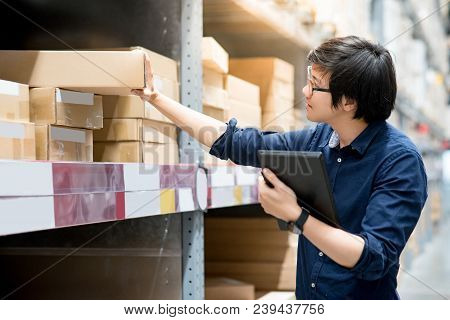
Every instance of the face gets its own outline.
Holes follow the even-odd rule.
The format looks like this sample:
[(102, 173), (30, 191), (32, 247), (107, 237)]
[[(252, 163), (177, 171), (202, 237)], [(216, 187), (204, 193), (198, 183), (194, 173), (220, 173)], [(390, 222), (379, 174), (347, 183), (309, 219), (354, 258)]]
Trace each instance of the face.
[(306, 113), (308, 120), (315, 122), (322, 122), (329, 123), (340, 116), (340, 109), (333, 108), (332, 103), (332, 97), (330, 92), (312, 90), (312, 88), (316, 88), (329, 89), (329, 75), (318, 70), (317, 66), (313, 64), (311, 68), (310, 76), (308, 77), (307, 84), (303, 89), (306, 100), (305, 106), (306, 108)]

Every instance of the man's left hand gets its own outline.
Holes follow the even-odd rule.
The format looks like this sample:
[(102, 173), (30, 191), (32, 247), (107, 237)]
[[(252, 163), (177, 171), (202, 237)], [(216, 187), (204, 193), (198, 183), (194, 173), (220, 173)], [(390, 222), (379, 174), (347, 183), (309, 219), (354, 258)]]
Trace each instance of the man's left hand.
[(281, 181), (278, 178), (273, 172), (268, 169), (263, 169), (263, 174), (272, 184), (274, 188), (269, 187), (264, 180), (262, 176), (259, 180), (259, 188), (258, 199), (265, 212), (275, 217), (285, 221), (296, 221), (300, 214), (301, 209), (297, 202), (297, 198), (293, 190), (286, 185)]

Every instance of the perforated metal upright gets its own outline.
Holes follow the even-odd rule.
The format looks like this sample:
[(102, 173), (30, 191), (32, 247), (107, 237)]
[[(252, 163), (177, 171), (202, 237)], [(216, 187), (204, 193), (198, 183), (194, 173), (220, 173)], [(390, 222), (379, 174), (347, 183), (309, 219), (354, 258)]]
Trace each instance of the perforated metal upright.
[[(202, 77), (201, 44), (203, 33), (203, 4), (202, 0), (181, 0), (181, 7), (181, 100), (182, 104), (198, 111), (202, 111)], [(204, 299), (204, 220), (202, 211), (182, 212), (182, 261), (182, 299)], [(191, 138), (186, 132), (181, 132), (179, 137), (180, 155), (181, 162), (198, 163), (201, 159), (202, 155), (199, 143)]]

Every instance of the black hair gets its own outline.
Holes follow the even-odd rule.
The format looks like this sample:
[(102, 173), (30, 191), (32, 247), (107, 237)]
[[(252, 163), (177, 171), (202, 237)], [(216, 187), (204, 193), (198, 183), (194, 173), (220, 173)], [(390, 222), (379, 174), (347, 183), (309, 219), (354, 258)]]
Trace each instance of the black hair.
[(309, 53), (307, 57), (308, 62), (317, 66), (319, 70), (330, 76), (329, 86), (331, 93), (333, 106), (337, 109), (343, 97), (356, 100), (357, 106), (354, 119), (363, 119), (368, 123), (379, 120), (384, 120), (388, 118), (394, 108), (397, 90), (395, 70), (391, 56), (388, 50), (381, 45), (372, 43), (364, 39), (354, 36), (349, 36), (338, 38), (333, 38), (323, 43)]

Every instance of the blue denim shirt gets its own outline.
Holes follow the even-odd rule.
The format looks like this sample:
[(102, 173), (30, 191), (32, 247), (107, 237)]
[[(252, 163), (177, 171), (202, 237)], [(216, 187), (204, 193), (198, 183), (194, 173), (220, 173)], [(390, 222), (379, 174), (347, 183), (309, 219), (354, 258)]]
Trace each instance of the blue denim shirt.
[(338, 143), (330, 143), (334, 132), (330, 126), (322, 123), (311, 129), (281, 133), (262, 131), (251, 128), (242, 129), (237, 127), (237, 122), (234, 118), (229, 121), (226, 132), (213, 143), (210, 154), (225, 160), (230, 159), (237, 164), (260, 167), (256, 151), (261, 149), (270, 150), (316, 151), (323, 153), (339, 219), (344, 230), (364, 238), (365, 244), (361, 257), (355, 266), (350, 269), (339, 265), (324, 254), (302, 235), (299, 236), (297, 262), (296, 298), (301, 299), (399, 299), (396, 289), (400, 255), (418, 220), (427, 197), (427, 177), (421, 157), (416, 147), (405, 135), (385, 121), (371, 123), (350, 145), (341, 149)]

